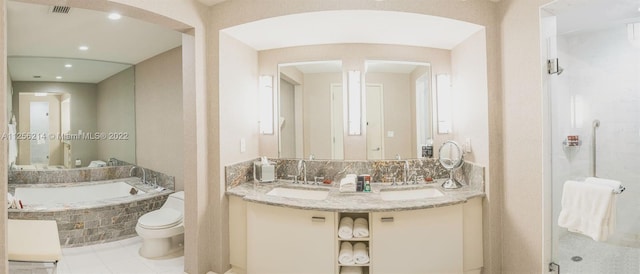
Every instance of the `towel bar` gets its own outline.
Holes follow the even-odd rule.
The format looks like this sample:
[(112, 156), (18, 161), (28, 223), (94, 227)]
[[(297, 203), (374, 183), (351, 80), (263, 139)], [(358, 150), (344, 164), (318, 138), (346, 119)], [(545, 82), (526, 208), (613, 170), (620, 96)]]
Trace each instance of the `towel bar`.
[(625, 190), (627, 189), (624, 186), (620, 185), (620, 186), (617, 190), (613, 190), (613, 193), (616, 194), (620, 194)]

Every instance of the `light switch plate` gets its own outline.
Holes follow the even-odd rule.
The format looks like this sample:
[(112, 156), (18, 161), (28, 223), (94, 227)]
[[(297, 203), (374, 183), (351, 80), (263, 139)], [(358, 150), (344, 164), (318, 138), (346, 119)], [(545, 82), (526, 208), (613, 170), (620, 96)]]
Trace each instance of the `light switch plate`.
[(472, 151), (471, 146), (471, 142), (470, 138), (466, 138), (464, 145), (464, 151), (467, 153), (471, 153)]
[(242, 152), (246, 152), (246, 142), (245, 138), (241, 138), (240, 141), (240, 150), (241, 154)]
[(388, 131), (387, 133), (387, 137), (394, 137), (395, 134), (394, 131)]

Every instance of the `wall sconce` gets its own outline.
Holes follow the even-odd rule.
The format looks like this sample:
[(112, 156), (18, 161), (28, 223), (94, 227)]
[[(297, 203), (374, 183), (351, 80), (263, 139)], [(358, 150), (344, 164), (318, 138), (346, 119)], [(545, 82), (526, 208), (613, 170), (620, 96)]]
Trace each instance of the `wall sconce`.
[(348, 91), (347, 89), (348, 96), (348, 135), (361, 135), (361, 116), (362, 111), (361, 102), (362, 94), (361, 75), (361, 71), (348, 71)]
[(440, 134), (447, 134), (451, 132), (452, 128), (452, 99), (451, 88), (450, 75), (446, 74), (440, 74), (436, 76), (436, 83), (437, 93), (436, 97), (437, 105), (437, 110), (438, 132)]
[(273, 105), (274, 99), (273, 76), (269, 75), (264, 75), (259, 77), (259, 93), (260, 115), (260, 119), (259, 123), (260, 127), (260, 134), (274, 134), (274, 110)]

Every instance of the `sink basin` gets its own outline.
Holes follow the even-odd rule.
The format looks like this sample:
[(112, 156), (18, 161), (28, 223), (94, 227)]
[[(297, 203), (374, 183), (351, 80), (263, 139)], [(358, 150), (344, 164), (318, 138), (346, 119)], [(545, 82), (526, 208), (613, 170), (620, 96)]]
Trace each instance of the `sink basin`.
[(290, 198), (302, 199), (315, 200), (323, 200), (328, 197), (329, 191), (325, 190), (310, 190), (304, 189), (288, 188), (276, 187), (267, 193), (267, 195), (283, 197)]
[(425, 188), (421, 189), (396, 190), (380, 191), (381, 199), (386, 201), (409, 200), (422, 199), (429, 198), (442, 197), (445, 195), (441, 191), (435, 188)]

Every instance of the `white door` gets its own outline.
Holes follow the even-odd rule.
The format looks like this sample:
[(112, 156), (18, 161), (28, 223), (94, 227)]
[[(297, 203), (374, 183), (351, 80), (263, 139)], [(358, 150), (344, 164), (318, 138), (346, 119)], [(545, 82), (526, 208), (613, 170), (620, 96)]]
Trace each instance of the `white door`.
[(383, 133), (384, 129), (383, 118), (383, 89), (382, 85), (367, 85), (366, 92), (366, 118), (367, 158), (369, 160), (374, 160), (383, 159), (384, 152), (383, 141), (384, 143)]
[(343, 140), (344, 136), (343, 109), (343, 89), (342, 85), (338, 85), (334, 84), (331, 88), (332, 96), (332, 115), (331, 119), (332, 123), (332, 159), (336, 160), (340, 160), (344, 159), (344, 145)]
[(30, 163), (33, 165), (49, 165), (49, 143), (47, 138), (49, 131), (49, 102), (30, 102), (30, 133), (34, 137), (30, 141)]

